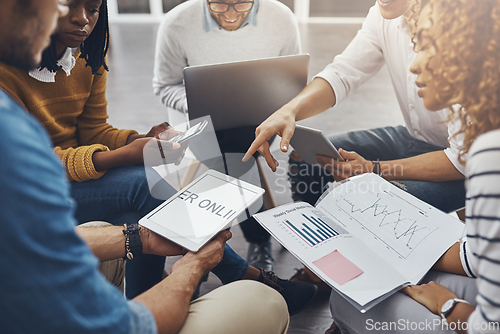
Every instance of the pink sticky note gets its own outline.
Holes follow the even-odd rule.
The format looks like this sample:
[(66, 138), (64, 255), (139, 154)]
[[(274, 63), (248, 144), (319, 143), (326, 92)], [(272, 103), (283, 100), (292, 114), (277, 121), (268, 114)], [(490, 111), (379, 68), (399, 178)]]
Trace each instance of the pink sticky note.
[(353, 263), (346, 258), (336, 250), (329, 254), (313, 262), (320, 270), (334, 281), (340, 285), (342, 285), (360, 275), (364, 272)]

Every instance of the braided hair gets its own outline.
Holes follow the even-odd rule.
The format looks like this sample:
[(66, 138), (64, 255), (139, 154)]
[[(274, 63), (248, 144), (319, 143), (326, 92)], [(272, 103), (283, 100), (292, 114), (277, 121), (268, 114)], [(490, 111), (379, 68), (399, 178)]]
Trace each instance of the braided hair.
[[(106, 71), (109, 71), (105, 59), (109, 46), (109, 30), (108, 15), (107, 0), (103, 0), (99, 10), (99, 18), (92, 32), (84, 42), (80, 46), (81, 53), (79, 57), (86, 60), (86, 66), (90, 66), (92, 70), (92, 74), (98, 74), (99, 69), (103, 66)], [(57, 64), (58, 58), (56, 50), (55, 36), (52, 36), (52, 43), (43, 53), (40, 69), (47, 68), (50, 72), (55, 72), (62, 68)]]

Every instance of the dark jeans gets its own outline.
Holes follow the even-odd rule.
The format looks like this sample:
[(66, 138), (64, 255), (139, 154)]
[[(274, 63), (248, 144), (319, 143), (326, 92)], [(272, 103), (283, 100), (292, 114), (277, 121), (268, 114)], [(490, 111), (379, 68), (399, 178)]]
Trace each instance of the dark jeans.
[[(235, 178), (239, 178), (250, 170), (253, 166), (249, 163), (241, 163), (235, 166), (228, 167), (224, 154), (227, 153), (241, 153), (241, 158), (247, 150), (255, 137), (255, 127), (245, 127), (233, 129), (215, 131), (221, 153), (223, 154), (222, 161), (220, 157), (204, 161), (202, 162), (211, 169), (224, 169), (219, 171), (227, 174)], [(247, 219), (240, 223), (243, 234), (247, 242), (254, 243), (261, 243), (270, 240), (270, 234), (247, 212)], [(195, 156), (200, 156), (200, 151), (204, 148), (200, 145), (192, 145), (190, 148)], [(265, 211), (264, 203), (258, 212)], [(253, 157), (258, 158), (258, 152)]]
[[(130, 165), (110, 169), (99, 179), (82, 182), (71, 182), (71, 194), (77, 204), (75, 216), (79, 224), (95, 220), (106, 221), (119, 226), (126, 222), (137, 222), (144, 216), (164, 202), (151, 196), (147, 181), (146, 172), (151, 172), (149, 179), (156, 177), (160, 178), (155, 171), (136, 165)], [(126, 263), (126, 297), (131, 299), (145, 291), (161, 281), (165, 264), (165, 256), (149, 255), (144, 254)], [(248, 262), (242, 258), (226, 244), (223, 260), (211, 271), (225, 284), (240, 279), (248, 269)], [(155, 182), (156, 186), (161, 186), (166, 199), (177, 192), (167, 183), (163, 181), (163, 185)]]
[[(413, 138), (404, 126), (386, 127), (363, 131), (355, 131), (329, 137), (330, 141), (335, 145), (337, 149), (341, 148), (348, 151), (355, 151), (368, 160), (393, 160), (406, 158), (434, 151), (445, 149)], [(445, 212), (452, 212), (465, 206), (465, 195), (464, 180), (441, 182), (434, 182), (402, 180), (394, 183), (416, 197), (428, 203)], [(297, 161), (289, 158), (289, 177), (292, 187), (292, 195), (294, 200), (307, 202), (314, 205), (328, 183), (333, 181), (331, 174), (319, 165), (310, 165), (302, 161)]]

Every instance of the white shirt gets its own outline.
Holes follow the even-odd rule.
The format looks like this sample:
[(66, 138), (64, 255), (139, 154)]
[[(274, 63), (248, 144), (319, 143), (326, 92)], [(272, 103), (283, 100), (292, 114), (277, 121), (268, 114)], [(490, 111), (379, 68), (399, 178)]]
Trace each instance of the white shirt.
[[(77, 52), (79, 48), (67, 48), (65, 52), (57, 62), (57, 65), (61, 66), (61, 69), (65, 72), (67, 76), (69, 76), (76, 63), (76, 60), (74, 56)], [(56, 72), (52, 72), (48, 70), (45, 66), (43, 69), (39, 68), (33, 70), (29, 72), (30, 76), (39, 81), (49, 83), (55, 81)]]
[(377, 3), (370, 10), (360, 30), (342, 54), (335, 57), (333, 62), (317, 75), (329, 82), (336, 95), (337, 104), (341, 103), (350, 93), (374, 75), (386, 64), (394, 87), (398, 102), (404, 118), (406, 127), (411, 135), (416, 139), (446, 148), (444, 152), (457, 169), (464, 175), (464, 166), (458, 162), (459, 149), (462, 145), (461, 137), (451, 137), (460, 128), (453, 124), (448, 126), (446, 122), (450, 111), (446, 109), (435, 112), (428, 111), (424, 106), (423, 101), (418, 95), (418, 88), (415, 83), (416, 76), (410, 72), (410, 66), (415, 58), (416, 54), (413, 49), (408, 24), (403, 16), (393, 20), (384, 19), (381, 14)]

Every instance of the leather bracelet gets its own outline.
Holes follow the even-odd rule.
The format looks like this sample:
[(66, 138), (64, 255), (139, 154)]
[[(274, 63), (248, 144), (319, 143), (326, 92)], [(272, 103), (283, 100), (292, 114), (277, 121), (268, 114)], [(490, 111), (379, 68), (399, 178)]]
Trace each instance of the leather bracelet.
[(375, 160), (373, 161), (372, 162), (373, 165), (372, 172), (380, 176), (382, 175), (380, 162), (379, 160)]
[(123, 258), (126, 259), (131, 260), (136, 257), (142, 254), (142, 242), (140, 238), (140, 226), (136, 223), (125, 223), (124, 226), (125, 229), (122, 231), (126, 238), (125, 245), (125, 252), (126, 256)]

